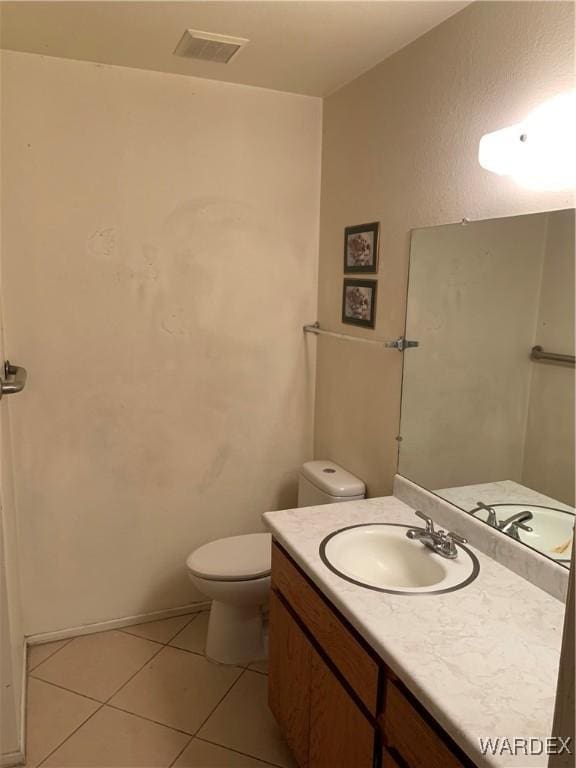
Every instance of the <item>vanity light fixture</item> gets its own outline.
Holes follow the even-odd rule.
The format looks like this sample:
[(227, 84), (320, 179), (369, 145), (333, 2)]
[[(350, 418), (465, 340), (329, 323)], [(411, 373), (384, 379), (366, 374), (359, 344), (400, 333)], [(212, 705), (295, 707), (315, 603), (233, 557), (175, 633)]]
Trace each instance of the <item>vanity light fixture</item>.
[(501, 176), (510, 176), (522, 187), (535, 190), (556, 190), (576, 188), (576, 90), (549, 99), (533, 111), (520, 123), (484, 135), (480, 140), (478, 160), (482, 167)]

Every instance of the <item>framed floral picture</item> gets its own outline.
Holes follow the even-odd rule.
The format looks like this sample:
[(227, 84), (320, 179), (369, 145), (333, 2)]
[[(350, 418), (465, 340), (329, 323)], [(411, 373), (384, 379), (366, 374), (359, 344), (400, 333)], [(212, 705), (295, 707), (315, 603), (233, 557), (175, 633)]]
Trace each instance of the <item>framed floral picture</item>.
[(345, 227), (344, 252), (344, 273), (376, 273), (378, 268), (379, 234), (379, 222)]
[(371, 328), (375, 327), (376, 306), (377, 284), (377, 280), (370, 280), (350, 279), (344, 278), (342, 306), (342, 322), (350, 324)]

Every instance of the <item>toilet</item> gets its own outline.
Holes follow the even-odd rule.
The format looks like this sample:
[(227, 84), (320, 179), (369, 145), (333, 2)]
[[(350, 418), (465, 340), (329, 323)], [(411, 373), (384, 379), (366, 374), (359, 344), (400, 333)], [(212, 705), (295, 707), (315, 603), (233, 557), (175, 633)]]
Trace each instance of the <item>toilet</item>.
[[(271, 552), (271, 535), (267, 533), (254, 533), (215, 540), (200, 547), (190, 554), (186, 561), (189, 577), (196, 588), (212, 601), (206, 646), (206, 657), (224, 664), (245, 664), (267, 658), (267, 646), (264, 623), (265, 608), (270, 590)], [(304, 463), (299, 474), (298, 507), (312, 506), (365, 499), (365, 485), (361, 480), (333, 462), (320, 460)]]

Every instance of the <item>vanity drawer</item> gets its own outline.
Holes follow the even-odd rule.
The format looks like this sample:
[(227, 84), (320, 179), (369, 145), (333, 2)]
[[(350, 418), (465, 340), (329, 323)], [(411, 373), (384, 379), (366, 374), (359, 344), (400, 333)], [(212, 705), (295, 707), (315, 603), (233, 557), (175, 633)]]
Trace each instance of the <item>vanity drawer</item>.
[(374, 658), (363, 648), (358, 639), (341, 621), (296, 566), (276, 543), (272, 545), (272, 587), (280, 592), (339, 671), (371, 714), (377, 715), (379, 665)]
[[(412, 768), (467, 768), (472, 764), (466, 759), (464, 763), (444, 741), (442, 736), (416, 709), (395, 683), (389, 680), (387, 686), (385, 709), (382, 719), (386, 746), (401, 757), (404, 762)], [(394, 762), (389, 762), (392, 755), (388, 754), (388, 764), (384, 760), (384, 765), (394, 766)]]

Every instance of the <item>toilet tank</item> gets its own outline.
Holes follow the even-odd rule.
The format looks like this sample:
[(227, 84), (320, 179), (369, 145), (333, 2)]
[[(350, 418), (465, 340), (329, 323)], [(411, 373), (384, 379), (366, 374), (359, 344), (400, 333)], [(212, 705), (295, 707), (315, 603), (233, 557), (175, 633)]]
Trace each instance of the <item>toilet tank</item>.
[(338, 465), (328, 460), (313, 460), (302, 465), (299, 476), (298, 507), (311, 506), (364, 499), (366, 490), (364, 482)]

